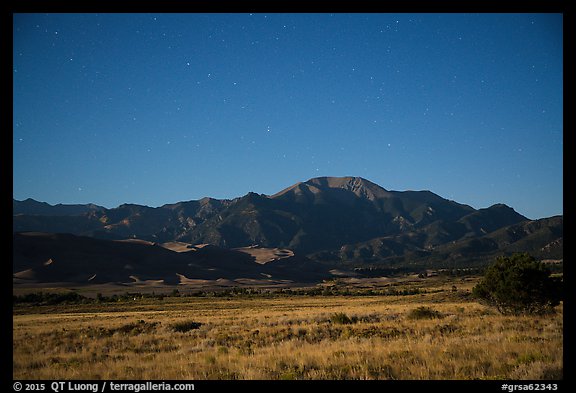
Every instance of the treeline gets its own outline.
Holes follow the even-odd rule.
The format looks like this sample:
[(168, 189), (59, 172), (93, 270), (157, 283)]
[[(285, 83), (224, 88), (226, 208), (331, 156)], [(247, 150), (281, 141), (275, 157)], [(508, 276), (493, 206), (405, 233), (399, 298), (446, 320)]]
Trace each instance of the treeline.
[(146, 299), (164, 300), (165, 298), (186, 297), (213, 297), (218, 298), (259, 297), (304, 296), (406, 296), (427, 293), (431, 292), (418, 288), (398, 288), (390, 287), (379, 289), (370, 289), (362, 288), (356, 289), (335, 287), (266, 289), (254, 288), (234, 288), (212, 291), (199, 291), (181, 292), (176, 289), (166, 294), (144, 293), (127, 293), (120, 295), (116, 294), (105, 296), (99, 293), (95, 298), (82, 295), (76, 292), (54, 293), (39, 292), (13, 296), (13, 305), (32, 305), (89, 304), (131, 302)]
[(13, 296), (13, 305), (23, 304), (34, 305), (47, 305), (70, 304), (90, 304), (112, 302), (132, 301), (145, 298), (163, 299), (165, 295), (146, 294), (138, 293), (127, 293), (120, 295), (103, 296), (102, 294), (97, 294), (96, 298), (88, 297), (75, 292), (53, 293), (38, 292), (18, 296), (16, 295)]
[(485, 266), (462, 268), (446, 268), (432, 269), (425, 266), (415, 267), (414, 266), (403, 268), (395, 268), (372, 266), (366, 267), (357, 267), (353, 269), (355, 273), (361, 274), (364, 277), (380, 277), (387, 276), (385, 277), (404, 276), (413, 274), (419, 271), (419, 275), (426, 276), (429, 271), (439, 276), (454, 277), (461, 277), (482, 275), (486, 268)]
[(57, 293), (47, 293), (40, 292), (36, 293), (31, 293), (19, 296), (13, 295), (13, 305), (20, 304), (49, 305), (64, 304), (81, 304), (90, 303), (93, 299), (88, 298), (75, 292)]
[(200, 297), (266, 297), (289, 296), (375, 296), (379, 295), (384, 296), (397, 296), (421, 294), (428, 292), (419, 288), (409, 288), (401, 289), (393, 288), (375, 289), (357, 288), (353, 289), (344, 287), (332, 286), (333, 287), (297, 288), (263, 289), (257, 288), (234, 288), (216, 291), (196, 291), (184, 294), (180, 296)]

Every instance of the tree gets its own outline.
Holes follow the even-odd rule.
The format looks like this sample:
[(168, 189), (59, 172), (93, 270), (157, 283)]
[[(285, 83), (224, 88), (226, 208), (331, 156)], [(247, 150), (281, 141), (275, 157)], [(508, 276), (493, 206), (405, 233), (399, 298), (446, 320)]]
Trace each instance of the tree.
[(474, 296), (497, 308), (502, 314), (542, 314), (552, 312), (561, 299), (561, 281), (550, 277), (550, 272), (543, 263), (537, 261), (527, 253), (516, 253), (509, 257), (499, 256), (487, 269), (483, 278), (473, 289)]

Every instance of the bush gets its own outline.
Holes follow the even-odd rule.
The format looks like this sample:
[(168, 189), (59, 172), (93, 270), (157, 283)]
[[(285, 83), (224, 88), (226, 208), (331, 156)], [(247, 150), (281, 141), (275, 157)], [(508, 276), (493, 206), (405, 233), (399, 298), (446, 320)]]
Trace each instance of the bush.
[(332, 323), (341, 324), (352, 324), (357, 322), (359, 318), (355, 317), (351, 317), (353, 318), (348, 317), (345, 313), (337, 313), (332, 315), (330, 319)]
[(137, 335), (146, 333), (150, 333), (155, 330), (159, 322), (147, 322), (143, 320), (138, 320), (140, 321), (127, 324), (114, 329), (109, 329), (111, 333), (117, 332), (122, 334), (131, 335)]
[(179, 322), (171, 324), (170, 327), (173, 331), (178, 332), (183, 332), (181, 333), (187, 332), (191, 330), (198, 329), (202, 324), (198, 322), (190, 321), (182, 321), (184, 322)]
[(543, 314), (553, 312), (554, 307), (559, 304), (561, 296), (561, 281), (551, 278), (549, 270), (542, 263), (537, 261), (531, 256), (525, 253), (517, 253), (509, 257), (498, 257), (487, 269), (482, 280), (474, 287), (472, 292), (475, 297), (488, 304), (494, 306), (503, 314), (517, 315), (522, 314)]
[(413, 319), (427, 319), (442, 318), (443, 316), (441, 313), (429, 307), (423, 306), (418, 307), (418, 308), (411, 310), (409, 314), (408, 313), (408, 318)]

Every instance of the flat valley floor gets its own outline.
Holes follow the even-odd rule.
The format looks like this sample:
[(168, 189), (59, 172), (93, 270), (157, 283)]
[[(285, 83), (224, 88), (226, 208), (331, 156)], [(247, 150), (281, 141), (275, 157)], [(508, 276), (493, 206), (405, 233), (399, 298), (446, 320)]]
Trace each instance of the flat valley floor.
[(376, 296), (314, 296), (302, 295), (199, 297), (136, 298), (123, 302), (40, 306), (13, 306), (13, 379), (65, 379), (226, 380), (357, 379), (408, 380), (454, 379), (555, 380), (563, 378), (563, 311), (561, 303), (554, 315), (538, 316), (504, 316), (466, 296), (470, 289), (450, 289), (450, 283), (444, 283), (436, 289), (413, 295)]

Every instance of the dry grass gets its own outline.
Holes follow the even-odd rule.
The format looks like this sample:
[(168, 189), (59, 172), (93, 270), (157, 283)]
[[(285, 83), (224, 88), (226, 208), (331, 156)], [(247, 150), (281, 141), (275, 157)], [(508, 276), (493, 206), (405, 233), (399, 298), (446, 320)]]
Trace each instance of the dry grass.
[[(75, 306), (62, 306), (48, 314), (14, 315), (13, 329), (14, 346), (13, 379), (332, 379), (561, 379), (563, 370), (562, 357), (562, 305), (556, 315), (541, 317), (519, 317), (503, 316), (475, 302), (429, 302), (425, 295), (398, 297), (293, 297), (237, 299), (215, 298), (173, 298), (144, 305), (133, 304), (122, 309), (107, 310), (105, 304), (97, 311), (90, 309), (82, 310)], [(428, 306), (432, 311), (424, 318), (414, 318), (414, 309)]]

